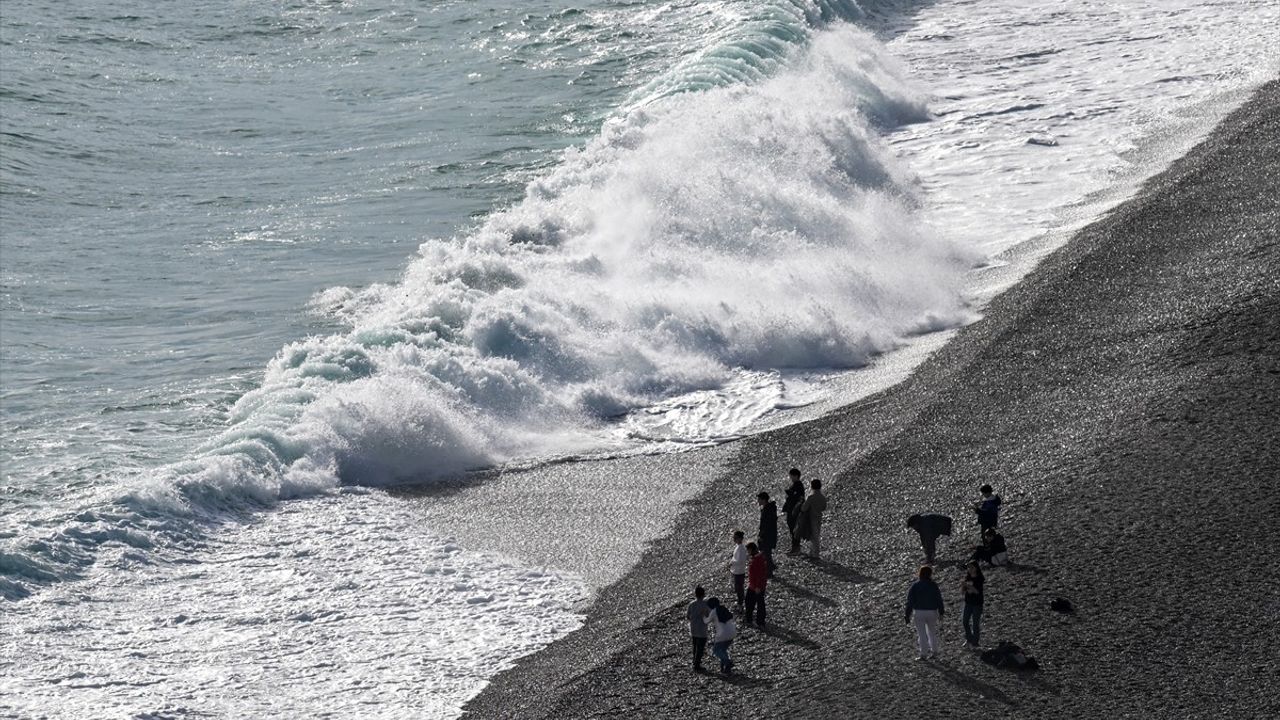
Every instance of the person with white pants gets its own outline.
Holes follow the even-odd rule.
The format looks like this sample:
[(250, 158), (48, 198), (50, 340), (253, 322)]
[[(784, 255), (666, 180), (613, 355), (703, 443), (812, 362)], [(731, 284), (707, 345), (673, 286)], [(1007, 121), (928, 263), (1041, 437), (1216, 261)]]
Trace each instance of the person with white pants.
[(907, 595), (905, 620), (909, 624), (914, 620), (917, 636), (919, 652), (918, 659), (923, 660), (937, 657), (941, 651), (940, 621), (945, 612), (945, 605), (939, 588), (932, 578), (932, 567), (926, 565), (919, 568), (917, 580), (911, 586)]

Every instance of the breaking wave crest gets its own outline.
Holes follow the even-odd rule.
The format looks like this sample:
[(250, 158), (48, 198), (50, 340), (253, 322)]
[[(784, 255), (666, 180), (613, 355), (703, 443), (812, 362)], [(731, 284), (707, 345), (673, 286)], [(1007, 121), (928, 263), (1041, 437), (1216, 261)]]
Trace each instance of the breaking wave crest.
[[(345, 322), (347, 331), (293, 342), (270, 362), (261, 385), (236, 402), (229, 426), (190, 460), (132, 479), (111, 512), (88, 513), (50, 540), (4, 558), (0, 571), (39, 583), (81, 563), (85, 527), (130, 532), (130, 546), (144, 546), (176, 516), (204, 516), (353, 485), (420, 482), (516, 460), (631, 447), (655, 440), (651, 433), (627, 425), (627, 414), (678, 398), (714, 394), (733, 422), (673, 423), (690, 443), (730, 437), (772, 406), (734, 393), (769, 392), (778, 370), (855, 368), (914, 334), (959, 324), (968, 318), (959, 278), (974, 259), (970, 252), (926, 231), (915, 216), (914, 180), (893, 162), (876, 132), (927, 117), (925, 103), (871, 35), (841, 24), (793, 47), (784, 68), (756, 81), (658, 96), (609, 121), (588, 145), (568, 151), (554, 171), (529, 185), (523, 200), (460, 237), (426, 241), (398, 282), (356, 290), (335, 287), (314, 297), (313, 309)], [(6, 580), (5, 595), (21, 594), (21, 586)]]

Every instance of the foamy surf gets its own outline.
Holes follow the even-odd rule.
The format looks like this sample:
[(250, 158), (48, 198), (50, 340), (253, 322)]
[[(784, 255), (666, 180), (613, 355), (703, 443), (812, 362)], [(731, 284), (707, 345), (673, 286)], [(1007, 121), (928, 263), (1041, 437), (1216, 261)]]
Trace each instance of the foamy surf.
[[(1189, 3), (1131, 12), (1114, 3), (1101, 21), (1088, 5), (1062, 4), (1059, 15), (1017, 4), (929, 4), (902, 18), (892, 57), (872, 37), (832, 20), (859, 15), (849, 2), (620, 5), (562, 17), (544, 7), (493, 25), (466, 13), (453, 27), (479, 28), (483, 47), (555, 65), (565, 47), (596, 58), (572, 83), (620, 83), (596, 106), (563, 110), (566, 135), (603, 116), (611, 119), (552, 166), (538, 158), (517, 168), (498, 150), (492, 174), (532, 179), (523, 198), (452, 238), (436, 232), (396, 282), (319, 291), (312, 310), (337, 325), (285, 346), (260, 373), (260, 360), (218, 370), (219, 385), (190, 378), (147, 390), (150, 417), (172, 417), (171, 402), (195, 405), (200, 447), (163, 466), (140, 448), (170, 441), (130, 426), (125, 444), (105, 431), (116, 417), (137, 419), (134, 400), (109, 398), (101, 425), (77, 424), (71, 437), (42, 438), (39, 423), (22, 429), (29, 467), (45, 453), (69, 456), (15, 495), (21, 512), (5, 513), (0, 592), (17, 602), (5, 655), (29, 658), (0, 691), (0, 707), (29, 715), (116, 702), (122, 713), (233, 712), (236, 698), (264, 716), (323, 711), (383, 692), (379, 713), (455, 717), (463, 700), (506, 663), (576, 627), (576, 608), (589, 591), (578, 578), (452, 544), (369, 486), (434, 481), (477, 468), (698, 447), (825, 410), (847, 399), (831, 368), (853, 368), (910, 340), (912, 357), (971, 316), (967, 267), (1056, 223), (1054, 208), (1108, 184), (1155, 114), (1177, 113), (1231, 85), (1246, 88), (1274, 43), (1275, 9), (1266, 3), (1232, 2), (1230, 12)], [(336, 191), (253, 209), (251, 229), (227, 233), (237, 253), (266, 245), (316, 252), (287, 266), (295, 273), (363, 257), (321, 253), (311, 233), (350, 207), (364, 219), (417, 209), (373, 202), (414, 177), (404, 135), (418, 128), (400, 114), (373, 155), (394, 156), (394, 169), (359, 192)], [(297, 38), (350, 45), (390, 52), (418, 27), (398, 11), (367, 18), (346, 5), (298, 8), (252, 40), (298, 53)], [(624, 56), (657, 46), (664, 77), (618, 59), (600, 28), (628, 11), (640, 19), (615, 36)], [(1127, 44), (1124, 70), (1101, 76), (1087, 49)], [(459, 194), (497, 192), (433, 159), (440, 186), (457, 183)], [(367, 171), (347, 136), (319, 150)], [(291, 166), (263, 181), (264, 192), (306, 180)], [(85, 461), (66, 449), (80, 438), (113, 450)], [(503, 131), (523, 126), (536, 146), (552, 129), (493, 120)], [(618, 542), (629, 548), (662, 532), (660, 522)], [(549, 511), (521, 506), (474, 517), (499, 526), (503, 514)], [(444, 102), (428, 90), (409, 96), (414, 103)], [(266, 143), (271, 154), (298, 141), (292, 136)], [(213, 207), (242, 201), (213, 189)], [(162, 332), (182, 323), (177, 312), (158, 321)], [(1066, 44), (1054, 54), (1019, 45)], [(1191, 73), (1163, 73), (1172, 64), (1195, 65)], [(360, 172), (320, 184), (360, 183)], [(353, 107), (383, 100), (351, 93)], [(879, 387), (902, 376), (876, 370)], [(983, 276), (1013, 276), (989, 262)], [(172, 667), (210, 669), (179, 677)], [(319, 33), (333, 14), (344, 24)], [(530, 619), (511, 626), (503, 612)], [(20, 399), (38, 402), (40, 386)]]

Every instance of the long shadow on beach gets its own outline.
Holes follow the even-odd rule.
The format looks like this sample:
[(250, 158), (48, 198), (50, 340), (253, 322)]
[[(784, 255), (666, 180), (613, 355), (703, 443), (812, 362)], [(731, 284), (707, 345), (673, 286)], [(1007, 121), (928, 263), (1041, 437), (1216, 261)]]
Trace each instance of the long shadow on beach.
[(1002, 568), (1008, 572), (1015, 573), (1030, 573), (1038, 575), (1043, 575), (1048, 574), (1048, 570), (1043, 569), (1037, 566), (1010, 562)]
[(959, 688), (975, 693), (983, 697), (995, 700), (1011, 707), (1017, 704), (1001, 690), (993, 685), (980, 680), (951, 667), (930, 662), (927, 667), (936, 672), (945, 680)]
[(762, 678), (757, 678), (735, 672), (729, 675), (715, 672), (704, 672), (706, 676), (714, 679), (718, 679), (728, 684), (744, 687), (755, 687), (772, 685), (771, 682)]
[(821, 594), (817, 593), (784, 578), (779, 577), (770, 582), (788, 588), (792, 593), (801, 598), (808, 600), (830, 607), (838, 607), (839, 603), (831, 598)]
[(819, 571), (835, 579), (854, 584), (879, 581), (878, 579), (861, 573), (850, 567), (830, 560), (811, 561), (813, 566)]
[(765, 635), (778, 638), (787, 643), (813, 650), (819, 649), (821, 645), (807, 636), (793, 629), (785, 628), (772, 624), (761, 630)]

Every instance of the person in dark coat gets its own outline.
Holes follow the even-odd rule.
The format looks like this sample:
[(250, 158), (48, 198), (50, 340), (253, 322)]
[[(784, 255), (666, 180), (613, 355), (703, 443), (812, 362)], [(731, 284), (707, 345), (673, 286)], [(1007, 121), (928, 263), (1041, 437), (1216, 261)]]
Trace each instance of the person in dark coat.
[(1000, 496), (993, 493), (992, 485), (984, 484), (979, 489), (982, 498), (974, 507), (981, 533), (985, 533), (986, 530), (996, 528), (998, 524), (999, 511), (1002, 501)]
[(907, 521), (907, 527), (913, 529), (919, 534), (922, 546), (924, 550), (927, 564), (932, 565), (935, 557), (937, 538), (943, 535), (950, 536), (952, 528), (952, 519), (948, 516), (937, 514), (917, 514), (909, 517)]
[(916, 628), (920, 660), (937, 657), (941, 650), (940, 621), (945, 612), (945, 605), (939, 588), (932, 578), (932, 568), (926, 565), (919, 568), (918, 579), (910, 586), (906, 601), (906, 621), (909, 625), (914, 618)]
[(785, 491), (785, 498), (782, 511), (786, 518), (788, 529), (788, 535), (792, 538), (790, 553), (799, 553), (800, 545), (800, 540), (796, 535), (797, 524), (800, 516), (800, 510), (805, 498), (805, 487), (801, 479), (801, 471), (797, 468), (790, 468), (789, 475), (791, 482)]
[(761, 491), (757, 496), (757, 501), (760, 508), (760, 517), (757, 542), (759, 549), (765, 560), (769, 577), (773, 576), (776, 565), (773, 558), (773, 554), (777, 544), (778, 536), (778, 512), (776, 503), (771, 500), (767, 492)]

